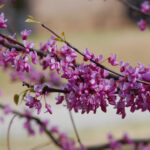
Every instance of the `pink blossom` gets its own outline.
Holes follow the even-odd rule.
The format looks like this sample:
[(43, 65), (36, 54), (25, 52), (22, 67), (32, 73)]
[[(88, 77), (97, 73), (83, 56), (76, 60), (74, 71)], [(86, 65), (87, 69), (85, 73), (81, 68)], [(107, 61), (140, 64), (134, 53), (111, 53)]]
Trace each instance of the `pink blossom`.
[(7, 21), (7, 19), (5, 19), (4, 13), (1, 13), (0, 16), (0, 28), (7, 28), (7, 25), (5, 24)]
[(142, 80), (149, 82), (150, 82), (150, 72), (146, 73), (145, 72), (142, 76)]
[(112, 65), (115, 66), (119, 64), (120, 63), (116, 61), (117, 57), (117, 55), (112, 55), (112, 56), (108, 58), (108, 62)]
[(33, 97), (29, 94), (24, 98), (26, 101), (26, 106), (30, 107), (28, 108), (33, 108), (37, 109), (37, 114), (39, 114), (41, 110), (42, 105), (41, 102), (34, 97)]
[(130, 137), (129, 137), (127, 133), (126, 132), (123, 136), (123, 138), (125, 141), (126, 142), (129, 144), (133, 144), (133, 142)]
[(141, 5), (141, 11), (142, 13), (146, 13), (150, 11), (150, 3), (148, 1), (144, 1)]
[(23, 40), (24, 44), (25, 48), (27, 54), (28, 53), (30, 52), (30, 48), (31, 50), (34, 46), (34, 42), (29, 43), (28, 41), (24, 40), (24, 42)]
[(24, 128), (28, 131), (28, 134), (34, 136), (35, 134), (35, 132), (31, 124), (31, 120), (29, 119), (28, 118), (24, 124)]
[(48, 110), (46, 111), (50, 113), (48, 114), (52, 114), (51, 106), (50, 105), (46, 103), (45, 106), (45, 108)]
[(53, 126), (51, 129), (51, 132), (56, 133), (60, 132), (59, 131), (57, 126)]
[(147, 25), (147, 21), (146, 21), (142, 19), (138, 22), (138, 23), (140, 30), (143, 31), (145, 30)]
[(5, 105), (4, 113), (7, 115), (12, 113), (12, 110), (9, 105)]
[(26, 30), (25, 28), (25, 30), (21, 32), (22, 40), (27, 40), (28, 36), (30, 35), (32, 31), (30, 30)]
[(33, 64), (36, 64), (37, 62), (37, 52), (33, 51), (31, 51), (30, 54), (31, 59)]
[(87, 48), (84, 50), (84, 56), (85, 54), (84, 61), (85, 61), (93, 59), (94, 55), (95, 54), (90, 53)]
[(40, 133), (43, 133), (45, 127), (46, 128), (48, 126), (49, 122), (50, 121), (46, 119), (46, 120), (43, 121), (43, 125), (42, 126), (41, 125), (39, 129)]

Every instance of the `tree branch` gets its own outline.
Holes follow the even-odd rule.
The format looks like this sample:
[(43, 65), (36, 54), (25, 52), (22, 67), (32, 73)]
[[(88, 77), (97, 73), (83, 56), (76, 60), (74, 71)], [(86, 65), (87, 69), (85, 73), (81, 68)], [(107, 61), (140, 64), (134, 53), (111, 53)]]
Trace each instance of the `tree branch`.
[[(61, 146), (58, 140), (56, 139), (55, 138), (50, 131), (50, 130), (47, 129), (44, 124), (39, 118), (32, 116), (28, 116), (22, 113), (18, 112), (14, 110), (12, 110), (12, 113), (20, 117), (21, 118), (25, 118), (30, 119), (36, 122), (38, 125), (43, 127), (44, 129), (45, 134), (53, 141), (55, 145), (61, 148)], [(105, 143), (107, 144), (96, 145), (98, 146), (91, 146), (85, 148), (88, 150), (101, 150), (108, 149), (110, 147), (110, 143)], [(142, 143), (145, 145), (146, 145), (150, 143), (150, 138), (145, 138), (141, 139), (132, 139), (131, 138), (132, 144), (136, 144), (134, 145)], [(124, 145), (129, 145), (129, 143), (122, 139), (115, 141), (118, 142)], [(0, 109), (3, 109), (4, 111), (5, 107), (5, 106), (1, 104), (0, 105)]]
[[(73, 46), (72, 45), (71, 43), (65, 40), (50, 28), (43, 24), (41, 24), (41, 26), (53, 34), (58, 38), (61, 40), (71, 48), (79, 54), (84, 57), (86, 56), (80, 51), (80, 50)], [(105, 66), (96, 62), (95, 60), (91, 59), (90, 61), (97, 65), (99, 67), (105, 70), (106, 70), (119, 78), (120, 77), (122, 77), (127, 78), (127, 77), (121, 74), (116, 72)], [(147, 84), (145, 85), (150, 85), (150, 82), (148, 82), (140, 80), (137, 79), (136, 81), (140, 83)]]
[(120, 0), (120, 2), (121, 2), (128, 7), (132, 9), (145, 15), (150, 16), (150, 14), (149, 13), (145, 13), (141, 12), (140, 8), (137, 7), (131, 4), (129, 1), (125, 0)]
[[(110, 148), (110, 143), (108, 143), (104, 144), (95, 146), (88, 147), (88, 150), (102, 150)], [(145, 145), (149, 144), (150, 142), (150, 138), (144, 138), (142, 139), (130, 139), (132, 140), (132, 144), (136, 144), (135, 145), (142, 143)], [(126, 140), (121, 139), (116, 141), (117, 142), (118, 142), (124, 145), (128, 145), (130, 144), (125, 141)]]
[[(45, 85), (43, 88), (42, 92), (43, 94), (47, 92), (50, 93), (51, 92), (64, 93), (69, 93), (69, 91), (60, 89), (52, 88), (48, 87), (50, 86)], [(34, 86), (27, 83), (28, 82), (23, 82), (23, 86), (27, 86), (29, 88), (34, 88)]]
[[(50, 131), (46, 128), (44, 124), (39, 118), (32, 116), (28, 116), (22, 113), (18, 112), (14, 110), (12, 110), (12, 113), (20, 117), (21, 118), (25, 118), (30, 119), (34, 121), (40, 126), (42, 126), (46, 135), (53, 141), (56, 146), (61, 147), (61, 146), (57, 139), (55, 139), (55, 138)], [(1, 104), (0, 105), (0, 109), (5, 109), (5, 106)]]

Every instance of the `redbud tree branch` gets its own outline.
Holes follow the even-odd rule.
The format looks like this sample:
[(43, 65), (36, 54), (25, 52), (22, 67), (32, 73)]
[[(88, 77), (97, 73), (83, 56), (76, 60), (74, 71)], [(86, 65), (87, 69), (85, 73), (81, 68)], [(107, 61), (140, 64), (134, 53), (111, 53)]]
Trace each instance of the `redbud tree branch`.
[[(50, 131), (46, 128), (44, 124), (39, 118), (32, 116), (26, 115), (17, 111), (13, 110), (12, 109), (12, 113), (20, 117), (21, 118), (25, 118), (35, 121), (38, 125), (43, 127), (45, 133), (54, 143), (56, 145), (59, 147), (61, 147), (61, 146), (57, 139), (55, 139), (55, 138)], [(4, 111), (5, 107), (5, 106), (1, 104), (0, 105), (0, 109), (3, 109)]]
[(127, 0), (120, 0), (120, 2), (121, 2), (128, 7), (134, 10), (143, 14), (147, 16), (150, 16), (150, 14), (149, 13), (145, 13), (141, 12), (141, 9), (132, 4)]
[[(42, 121), (38, 118), (33, 116), (29, 116), (14, 110), (12, 110), (12, 113), (15, 115), (19, 116), (21, 118), (26, 118), (36, 122), (39, 126), (43, 127), (45, 133), (50, 139), (51, 140), (53, 141), (55, 145), (61, 148), (61, 146), (58, 140), (59, 139), (56, 139), (53, 135), (50, 130), (47, 129)], [(86, 146), (87, 150), (102, 150), (110, 148), (110, 143), (105, 143), (107, 144), (96, 145), (98, 146), (91, 146), (87, 147)], [(145, 138), (141, 139), (131, 139), (132, 143), (133, 144), (137, 145), (142, 143), (142, 144), (146, 145), (150, 143), (150, 138)], [(125, 140), (122, 139), (115, 141), (118, 142), (124, 145), (129, 145)], [(0, 109), (4, 110), (5, 108), (5, 106), (1, 104), (0, 105)]]
[[(8, 40), (18, 45), (11, 44), (5, 41), (6, 42), (0, 41), (0, 44), (9, 49), (15, 48), (17, 52), (18, 50), (20, 52), (25, 50), (25, 48), (23, 44), (22, 43), (15, 40), (1, 33), (0, 32), (0, 36), (3, 37), (3, 38)], [(38, 53), (36, 54), (41, 57), (44, 57), (48, 54), (52, 54), (49, 52), (45, 52), (41, 50), (31, 49), (30, 50), (30, 51), (34, 51)], [(109, 73), (109, 76), (107, 77), (108, 79), (113, 78), (116, 80), (118, 80), (118, 76), (117, 76), (113, 74)], [(57, 60), (61, 59), (57, 57)], [(77, 65), (76, 63), (74, 67)]]
[[(69, 42), (65, 40), (50, 28), (43, 24), (41, 24), (41, 26), (53, 34), (62, 41), (75, 51), (82, 56), (85, 57), (85, 56), (80, 50), (75, 47)], [(105, 70), (106, 70), (111, 73), (117, 76), (118, 78), (121, 77), (127, 78), (127, 77), (121, 74), (116, 72), (109, 68), (103, 65), (96, 62), (95, 60), (91, 59), (90, 61), (97, 65), (99, 67)], [(137, 79), (136, 81), (140, 83), (147, 84), (145, 85), (150, 85), (150, 82), (148, 82), (140, 80)]]
[[(74, 50), (79, 54), (84, 57), (86, 56), (80, 51), (80, 50), (73, 46), (67, 41), (65, 40), (55, 32), (51, 29), (45, 25), (43, 24), (41, 24), (41, 26), (53, 34), (58, 38), (62, 40), (65, 44)], [(109, 78), (111, 78), (111, 77), (115, 79), (119, 79), (117, 78), (122, 77), (127, 78), (127, 77), (110, 69), (111, 68), (106, 67), (103, 65), (96, 62), (95, 60), (91, 59), (90, 61), (97, 65), (99, 67), (103, 69), (108, 71), (109, 72), (113, 74), (109, 74)], [(6, 39), (11, 41), (24, 48), (25, 48), (23, 44), (7, 36), (2, 34), (1, 32), (0, 35), (1, 36)], [(29, 49), (32, 51), (36, 51), (38, 55), (43, 57), (43, 56), (47, 55), (42, 51), (41, 50)], [(150, 85), (150, 82), (139, 80), (137, 79), (136, 81), (140, 83), (147, 84), (145, 85)], [(5, 42), (0, 42), (0, 44), (1, 44), (6, 47), (8, 46), (9, 47), (13, 46)]]
[[(42, 90), (42, 93), (45, 94), (46, 92), (51, 93), (52, 92), (63, 93), (66, 94), (64, 93), (69, 93), (69, 91), (65, 90), (58, 89), (49, 87), (50, 86), (45, 85)], [(34, 88), (34, 86), (27, 83), (28, 82), (23, 82), (23, 86), (27, 86), (29, 88)]]

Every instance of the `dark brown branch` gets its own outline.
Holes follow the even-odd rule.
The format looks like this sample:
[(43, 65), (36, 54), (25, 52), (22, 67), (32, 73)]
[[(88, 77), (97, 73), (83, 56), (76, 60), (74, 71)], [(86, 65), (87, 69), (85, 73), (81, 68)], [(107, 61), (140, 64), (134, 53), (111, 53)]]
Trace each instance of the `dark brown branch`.
[[(45, 135), (46, 133), (48, 137), (54, 142), (56, 146), (61, 147), (61, 146), (57, 139), (55, 139), (55, 138), (50, 131), (51, 130), (48, 130), (40, 119), (36, 117), (30, 116), (28, 116), (22, 113), (18, 112), (14, 110), (13, 109), (12, 113), (22, 118), (25, 118), (30, 119), (34, 121), (39, 125), (43, 127), (44, 129)], [(108, 149), (110, 147), (110, 143), (105, 143), (107, 144), (103, 144), (95, 146), (91, 146), (87, 147), (87, 150), (101, 150)], [(133, 144), (138, 144), (142, 143), (146, 145), (150, 143), (150, 138), (144, 138), (142, 139), (131, 139), (132, 143)], [(116, 141), (117, 142), (118, 142), (124, 145), (128, 145), (128, 144), (125, 140), (121, 139)], [(0, 109), (5, 109), (5, 106), (1, 104), (0, 105)]]
[(120, 0), (123, 4), (132, 9), (143, 14), (147, 16), (150, 16), (150, 14), (149, 13), (145, 13), (141, 12), (141, 9), (133, 5), (127, 0)]
[(26, 47), (21, 43), (18, 41), (7, 36), (1, 33), (0, 32), (0, 36), (4, 38), (4, 39), (8, 39), (7, 40), (12, 42), (24, 48)]
[[(43, 24), (41, 24), (41, 26), (50, 32), (58, 38), (61, 39), (64, 43), (75, 51), (82, 56), (85, 57), (85, 55), (78, 49), (72, 45), (72, 44), (65, 40), (55, 32), (51, 29), (45, 25)], [(94, 63), (101, 68), (106, 70), (118, 76), (122, 76), (122, 77), (124, 76), (106, 67), (101, 64), (98, 63), (92, 59), (90, 61)]]
[[(50, 131), (46, 128), (44, 124), (39, 118), (32, 116), (28, 116), (22, 113), (18, 112), (14, 110), (13, 109), (12, 113), (22, 118), (25, 118), (30, 119), (36, 122), (38, 125), (43, 127), (44, 131), (49, 138), (54, 142), (56, 146), (61, 147), (61, 146), (57, 139), (55, 139), (55, 138)], [(0, 109), (5, 109), (5, 106), (1, 104), (0, 105)]]
[[(48, 87), (50, 86), (45, 85), (43, 88), (42, 92), (43, 94), (47, 92), (50, 93), (51, 92), (64, 93), (69, 93), (69, 91), (60, 89), (52, 88)], [(27, 83), (28, 82), (23, 82), (23, 86), (27, 86), (29, 88), (34, 88), (34, 86)]]
[[(101, 150), (108, 149), (110, 147), (110, 143), (107, 143), (105, 144), (94, 146), (89, 147), (86, 149), (91, 150)], [(132, 139), (132, 144), (136, 144), (134, 145), (142, 143), (145, 145), (149, 144), (150, 142), (150, 138), (144, 138), (142, 139)], [(124, 145), (129, 145), (125, 140), (121, 139), (116, 141)]]
[[(43, 24), (41, 24), (41, 26), (53, 34), (62, 41), (75, 51), (82, 56), (85, 57), (85, 56), (80, 50), (73, 46), (72, 45), (72, 44), (65, 40), (55, 32), (51, 29), (45, 25)], [(99, 67), (105, 70), (106, 70), (119, 78), (120, 77), (122, 77), (127, 78), (127, 77), (121, 74), (116, 72), (105, 66), (96, 62), (95, 60), (91, 59), (90, 61), (97, 65)], [(148, 82), (140, 80), (136, 80), (137, 82), (142, 83), (148, 85), (150, 85), (150, 82)]]
[[(19, 46), (11, 44), (5, 41), (6, 42), (0, 41), (0, 44), (7, 48), (11, 49), (14, 48), (18, 51), (20, 51), (25, 50), (24, 46), (22, 44), (22, 43), (19, 42), (15, 40), (10, 38), (11, 37), (7, 37), (7, 36), (0, 33), (0, 36), (4, 37), (2, 38), (6, 38), (6, 39), (15, 43), (16, 41), (16, 44), (21, 45), (22, 45), (22, 46)], [(38, 55), (38, 56), (43, 57), (47, 55), (47, 54), (51, 54), (40, 50), (30, 49), (32, 51), (36, 51)], [(113, 78), (116, 80), (120, 79), (119, 78), (119, 76), (114, 74), (109, 73), (108, 79)], [(53, 33), (55, 35), (57, 34), (49, 29), (49, 31)], [(76, 65), (78, 64), (74, 64), (74, 67), (78, 66)], [(59, 60), (61, 59), (57, 57), (57, 60)], [(44, 26), (47, 30), (48, 28)], [(59, 37), (59, 35), (56, 36)]]
[[(16, 44), (18, 45), (11, 44), (5, 41), (6, 42), (0, 41), (0, 44), (9, 49), (15, 48), (16, 50), (16, 51), (20, 52), (25, 50), (25, 48), (23, 44), (19, 42), (8, 37), (7, 36), (0, 33), (0, 37), (1, 35), (4, 39), (5, 38), (10, 41), (15, 43)], [(34, 51), (38, 53), (36, 54), (41, 57), (43, 57), (47, 55), (48, 54), (43, 51), (34, 49), (30, 49), (30, 51)]]
[[(119, 77), (122, 77), (127, 78), (127, 77), (112, 70), (106, 67), (101, 64), (98, 63), (92, 59), (90, 61), (94, 63), (99, 67), (110, 72), (109, 77), (110, 79), (110, 77), (116, 79), (114, 80), (119, 79)], [(78, 53), (84, 57), (85, 55), (79, 50), (73, 46), (68, 42), (65, 40), (52, 30), (43, 24), (40, 25), (43, 27), (53, 34), (57, 37), (59, 38), (71, 48), (75, 50)], [(1, 36), (6, 39), (11, 41), (20, 46), (23, 47), (23, 49), (25, 48), (23, 44), (7, 36), (0, 33), (0, 37)], [(30, 51), (36, 51), (38, 55), (42, 57), (48, 55), (46, 54), (51, 54), (49, 53), (44, 53), (44, 52), (40, 50), (30, 49)], [(12, 46), (15, 46), (8, 43), (0, 41), (0, 45), (1, 44), (6, 47), (8, 48), (12, 48), (10, 47), (15, 48)], [(148, 82), (140, 80), (137, 79), (136, 81), (140, 83), (147, 84), (145, 85), (150, 85), (150, 82)], [(21, 51), (22, 49), (21, 47), (21, 50), (18, 48), (20, 47), (15, 47), (19, 50), (18, 51)], [(57, 59), (59, 59), (58, 57)]]

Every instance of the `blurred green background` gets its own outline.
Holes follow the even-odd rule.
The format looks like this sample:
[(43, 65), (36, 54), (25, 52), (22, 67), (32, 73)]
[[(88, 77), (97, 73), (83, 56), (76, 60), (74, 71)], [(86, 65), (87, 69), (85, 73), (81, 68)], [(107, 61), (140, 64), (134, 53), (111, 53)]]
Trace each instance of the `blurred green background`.
[[(14, 6), (8, 2), (3, 9), (6, 15), (10, 19), (9, 23), (11, 32), (16, 31), (19, 33), (22, 29), (26, 28), (28, 29), (32, 28), (34, 32), (30, 37), (30, 41), (35, 41), (37, 48), (40, 42), (44, 42), (52, 35), (38, 25), (23, 23), (29, 14), (33, 16), (59, 33), (65, 32), (66, 38), (69, 41), (83, 52), (84, 48), (89, 48), (89, 50), (97, 55), (103, 54), (104, 58), (108, 58), (112, 53), (119, 55), (118, 60), (128, 62), (134, 66), (136, 66), (138, 62), (142, 62), (146, 67), (149, 63), (150, 49), (150, 33), (149, 29), (143, 32), (140, 31), (136, 23), (130, 20), (127, 14), (128, 9), (118, 1), (114, 0), (109, 1), (91, 0), (42, 0), (26, 0), (24, 1), (16, 0)], [(75, 121), (80, 132), (82, 142), (87, 145), (93, 145), (107, 142), (107, 134), (110, 132), (114, 134), (118, 139), (122, 136), (124, 132), (128, 132), (131, 137), (136, 138), (149, 137), (150, 133), (149, 127), (150, 121), (150, 116), (148, 112), (143, 113), (139, 112), (132, 114), (127, 109), (127, 117), (123, 120), (114, 113), (116, 113), (111, 106), (107, 114), (102, 113), (100, 109), (96, 115), (93, 114), (87, 115), (74, 114)], [(22, 124), (17, 118), (12, 127), (11, 136), (11, 144), (12, 150), (30, 150), (35, 146), (42, 143), (48, 142), (50, 140), (44, 135), (39, 135), (35, 138), (30, 137), (23, 131)], [(75, 138), (69, 118), (68, 112), (61, 106), (55, 106), (55, 95), (52, 95), (51, 102), (53, 107), (54, 115), (50, 116), (46, 114), (41, 114), (41, 117), (50, 118), (52, 124), (56, 124), (61, 127), (61, 131), (69, 132), (70, 136)], [(21, 83), (11, 83), (8, 73), (1, 69), (0, 72), (0, 87), (3, 91), (3, 95), (0, 99), (0, 103), (9, 103), (13, 104), (13, 94), (21, 92), (24, 89)], [(0, 150), (6, 150), (6, 135), (9, 121), (11, 117), (9, 117), (4, 124), (0, 124)], [(53, 144), (52, 144), (44, 149), (54, 149)], [(15, 11), (13, 7), (18, 8), (22, 8), (17, 11)], [(79, 57), (78, 61), (81, 62), (83, 58)], [(19, 108), (13, 105), (17, 110)], [(105, 61), (104, 65), (108, 65)], [(111, 68), (116, 70), (119, 68)]]

